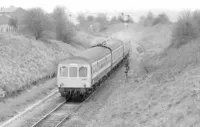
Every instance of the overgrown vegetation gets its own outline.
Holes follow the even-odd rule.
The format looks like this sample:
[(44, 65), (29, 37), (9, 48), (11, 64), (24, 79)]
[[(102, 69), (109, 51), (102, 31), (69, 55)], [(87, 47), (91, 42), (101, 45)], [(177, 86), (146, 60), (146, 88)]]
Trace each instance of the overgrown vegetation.
[(200, 12), (198, 11), (190, 12), (192, 11), (185, 11), (180, 13), (178, 20), (174, 25), (171, 36), (170, 43), (172, 43), (163, 50), (165, 51), (163, 51), (158, 54), (151, 55), (143, 59), (141, 63), (141, 67), (147, 72), (145, 73), (149, 73), (153, 74), (151, 78), (151, 81), (160, 83), (164, 83), (173, 80), (175, 80), (177, 76), (184, 74), (185, 74), (191, 69), (198, 67), (200, 63), (199, 54), (200, 56), (200, 48), (199, 37), (198, 37), (200, 33)]
[(197, 39), (200, 34), (200, 12), (198, 11), (193, 12), (189, 11), (185, 11), (180, 13), (178, 20), (174, 28), (172, 38), (170, 47), (174, 47), (178, 48), (183, 45), (187, 43), (192, 41), (193, 40)]
[(153, 26), (159, 24), (165, 24), (170, 23), (170, 21), (168, 17), (165, 13), (162, 13), (156, 16), (151, 12), (147, 12), (149, 13), (145, 16), (141, 16), (139, 22), (141, 24), (145, 26)]
[(43, 34), (43, 32), (49, 29), (51, 25), (48, 15), (45, 13), (43, 9), (39, 8), (33, 8), (29, 10), (28, 10), (24, 18), (24, 23), (26, 27), (32, 34), (35, 38), (37, 40), (41, 38), (42, 38)]
[[(44, 11), (43, 9), (39, 8), (35, 8), (29, 9), (24, 17), (23, 24), (24, 22), (25, 28), (25, 33), (29, 33), (33, 36), (34, 36), (36, 40), (44, 38), (47, 36), (49, 38), (56, 39), (63, 42), (68, 43), (69, 43), (71, 38), (73, 34), (73, 24), (69, 21), (64, 7), (56, 7), (53, 12), (49, 14)], [(56, 37), (53, 36), (54, 32), (56, 36)], [(13, 21), (12, 24), (14, 24)]]
[(9, 25), (15, 27), (13, 28), (18, 28), (18, 20), (14, 18), (10, 18), (9, 23)]
[(165, 13), (161, 13), (163, 14), (160, 14), (156, 17), (154, 19), (152, 25), (161, 24), (165, 24), (170, 22), (166, 14)]
[(63, 7), (56, 7), (53, 12), (53, 22), (55, 26), (56, 39), (59, 40), (63, 41), (64, 42), (69, 43), (71, 38), (70, 37), (72, 36), (73, 32), (72, 25), (68, 20), (65, 12), (65, 8)]

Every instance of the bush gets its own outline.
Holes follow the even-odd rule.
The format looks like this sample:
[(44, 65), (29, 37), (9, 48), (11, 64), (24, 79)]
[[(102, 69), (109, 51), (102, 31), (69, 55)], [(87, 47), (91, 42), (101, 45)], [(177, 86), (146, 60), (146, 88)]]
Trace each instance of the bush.
[(149, 74), (157, 70), (158, 69), (157, 62), (156, 63), (158, 56), (159, 55), (149, 52), (147, 52), (143, 54), (142, 57), (141, 61), (140, 62), (140, 68), (147, 74)]
[(172, 40), (170, 47), (175, 47), (177, 48), (197, 38), (199, 34), (199, 29), (200, 25), (198, 25), (199, 20), (200, 18), (199, 13), (193, 13), (189, 11), (185, 11), (187, 12), (182, 12), (179, 16), (179, 18), (172, 33), (172, 38), (171, 42)]
[(153, 26), (159, 24), (171, 23), (170, 22), (170, 21), (168, 17), (165, 13), (162, 13), (155, 17), (153, 13), (151, 12), (147, 12), (149, 13), (145, 16), (141, 16), (139, 22), (141, 24), (145, 26)]
[(165, 13), (161, 13), (163, 14), (159, 14), (155, 19), (154, 18), (153, 25), (159, 24), (163, 24), (168, 23), (170, 22), (166, 14)]

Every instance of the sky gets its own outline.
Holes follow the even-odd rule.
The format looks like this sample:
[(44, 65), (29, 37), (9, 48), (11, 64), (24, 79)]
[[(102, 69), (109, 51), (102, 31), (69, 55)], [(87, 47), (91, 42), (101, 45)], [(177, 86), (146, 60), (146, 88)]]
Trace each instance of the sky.
[(86, 11), (93, 12), (102, 12), (107, 11), (111, 12), (120, 11), (134, 11), (155, 10), (171, 10), (176, 11), (188, 9), (194, 10), (195, 9), (200, 9), (199, 3), (198, 0), (30, 0), (32, 1), (26, 0), (0, 0), (0, 7), (8, 7), (12, 5), (15, 6), (25, 8), (25, 9), (35, 7), (40, 7), (44, 9), (44, 10), (48, 12), (52, 12), (54, 7), (57, 5), (65, 6), (67, 9), (74, 13), (79, 12), (88, 12)]
[(0, 7), (11, 7), (9, 6), (21, 7), (25, 9), (33, 8), (35, 7), (39, 7), (43, 8), (46, 12), (52, 12), (54, 8), (58, 5), (59, 6), (63, 6), (67, 8), (67, 12), (71, 12), (74, 17), (76, 17), (78, 13), (82, 12), (91, 15), (91, 13), (103, 12), (107, 12), (107, 15), (110, 17), (117, 14), (117, 13), (124, 12), (128, 14), (136, 21), (138, 21), (140, 16), (142, 16), (146, 14), (146, 12), (150, 11), (154, 13), (155, 15), (164, 12), (167, 14), (171, 21), (176, 21), (178, 15), (180, 11), (185, 10), (194, 10), (199, 9), (200, 11), (200, 1), (196, 0), (30, 0), (32, 1), (26, 0), (0, 0)]

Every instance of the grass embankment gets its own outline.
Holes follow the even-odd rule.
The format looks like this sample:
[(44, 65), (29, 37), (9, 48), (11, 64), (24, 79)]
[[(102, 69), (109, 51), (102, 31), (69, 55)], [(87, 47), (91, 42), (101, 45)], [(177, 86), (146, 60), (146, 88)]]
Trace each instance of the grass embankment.
[[(191, 126), (200, 127), (200, 114), (199, 116), (200, 108), (199, 109), (200, 101), (200, 89), (199, 84), (200, 67), (199, 69), (200, 61), (200, 47), (199, 38), (195, 35), (199, 35), (198, 31), (198, 27), (193, 27), (196, 25), (197, 14), (195, 19), (189, 15), (186, 16), (179, 19), (177, 23), (173, 25), (172, 29), (165, 34), (163, 27), (157, 26), (161, 28), (156, 30), (156, 27), (144, 29), (138, 31), (138, 35), (142, 35), (134, 39), (145, 47), (146, 51), (142, 57), (141, 63), (133, 66), (130, 75), (130, 80), (119, 88), (109, 99), (108, 103), (100, 110), (95, 119), (88, 125), (93, 126), (136, 126), (151, 127), (170, 126), (177, 127), (177, 126), (186, 127)], [(164, 47), (158, 52), (148, 52), (158, 47)], [(152, 30), (158, 31), (153, 34)], [(139, 76), (134, 76), (136, 72)], [(137, 73), (142, 70), (143, 73)], [(165, 37), (169, 37), (169, 39), (165, 39)], [(157, 39), (157, 43), (153, 41)], [(136, 63), (135, 61), (130, 64)], [(132, 60), (136, 60), (133, 57)], [(138, 71), (138, 67), (140, 66)]]
[[(116, 90), (109, 98), (107, 103), (99, 112), (96, 117), (92, 122), (87, 125), (91, 126), (142, 126), (146, 127), (163, 126), (199, 126), (200, 122), (199, 121), (200, 116), (199, 113), (199, 86), (198, 88), (199, 82), (198, 75), (200, 74), (199, 63), (199, 53), (200, 45), (197, 40), (191, 42), (187, 44), (183, 45), (179, 48), (169, 48), (172, 32), (173, 25), (170, 26), (170, 30), (168, 25), (161, 25), (150, 28), (143, 28), (140, 30), (136, 30), (140, 33), (135, 37), (137, 33), (136, 31), (133, 39), (144, 47), (145, 47), (146, 51), (142, 57), (141, 64), (137, 63), (136, 59), (132, 57), (130, 77), (128, 82), (124, 84), (118, 84), (122, 86)], [(158, 47), (162, 47), (162, 50), (154, 52), (153, 53), (153, 49)], [(148, 36), (148, 41), (144, 41), (142, 37), (147, 38)], [(146, 78), (143, 78), (144, 74), (146, 75)], [(153, 44), (145, 44), (145, 42)], [(148, 52), (148, 50), (152, 51), (152, 52)], [(146, 71), (142, 69), (144, 67)], [(118, 80), (124, 80), (123, 78)], [(142, 71), (142, 73), (138, 72)]]
[[(38, 80), (51, 77), (55, 74), (56, 70), (56, 66), (59, 61), (65, 58), (70, 55), (72, 55), (79, 51), (80, 46), (77, 48), (65, 43), (53, 40), (46, 41), (46, 42), (34, 40), (28, 38), (18, 34), (2, 34), (1, 32), (0, 37), (0, 74), (0, 89), (6, 92), (8, 96), (18, 92), (37, 83)], [(73, 37), (72, 44), (74, 39), (78, 45), (81, 43), (85, 44), (91, 41), (92, 37), (89, 37), (87, 34), (81, 35), (78, 34)], [(78, 39), (82, 37), (82, 40)]]
[[(200, 42), (199, 44), (200, 39), (193, 35), (198, 33), (192, 33), (197, 30), (192, 30), (193, 28), (184, 24), (192, 23), (189, 21), (182, 21), (186, 18), (184, 18), (177, 22), (177, 23), (172, 34), (172, 38), (170, 46), (163, 51), (158, 54), (155, 54), (150, 57), (146, 57), (142, 63), (143, 67), (149, 75), (149, 78), (146, 79), (145, 83), (148, 90), (146, 94), (152, 97), (157, 97), (154, 101), (156, 107), (161, 107), (162, 103), (166, 105), (166, 107), (161, 108), (154, 118), (160, 118), (157, 120), (150, 120), (146, 119), (146, 121), (150, 122), (149, 126), (184, 126), (182, 127), (191, 126), (196, 126), (196, 127), (200, 126), (199, 104), (200, 96), (199, 82), (200, 68), (199, 69), (200, 61)], [(193, 22), (194, 20), (189, 19)], [(145, 125), (144, 123), (140, 125)]]
[(170, 42), (168, 46), (161, 52), (160, 53), (147, 58), (142, 62), (144, 66), (148, 73), (154, 72), (154, 73), (153, 77), (159, 80), (159, 83), (162, 77), (166, 77), (162, 79), (165, 80), (167, 75), (167, 77), (169, 77), (179, 75), (185, 72), (189, 69), (193, 68), (199, 65), (199, 49), (200, 45), (199, 42), (200, 38), (197, 37), (200, 35), (199, 27), (200, 28), (199, 22), (200, 20), (200, 14), (197, 10), (196, 12), (183, 12), (181, 13), (177, 22), (174, 26), (172, 32)]

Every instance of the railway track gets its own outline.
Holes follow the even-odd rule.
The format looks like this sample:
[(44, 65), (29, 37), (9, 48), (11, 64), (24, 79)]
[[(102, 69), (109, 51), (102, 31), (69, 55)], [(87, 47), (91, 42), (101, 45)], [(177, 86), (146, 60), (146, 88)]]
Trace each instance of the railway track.
[(70, 119), (82, 106), (83, 105), (99, 90), (103, 85), (104, 84), (108, 81), (108, 79), (112, 78), (117, 72), (117, 70), (119, 70), (123, 64), (123, 61), (119, 66), (119, 67), (115, 69), (111, 75), (103, 82), (101, 84), (98, 88), (97, 86), (98, 89), (93, 91), (85, 100), (77, 105), (78, 104), (71, 104), (73, 103), (66, 104), (66, 100), (65, 100), (62, 102), (56, 107), (44, 116), (41, 118), (32, 120), (31, 123), (33, 123), (31, 127), (59, 127), (63, 125), (63, 123)]
[(94, 90), (91, 94), (91, 95), (86, 98), (85, 101), (82, 102), (77, 105), (78, 104), (72, 103), (68, 103), (66, 104), (67, 99), (63, 101), (59, 104), (52, 110), (51, 111), (41, 118), (37, 119), (32, 119), (34, 120), (28, 121), (30, 122), (28, 123), (33, 125), (30, 127), (59, 127), (66, 121), (70, 119), (73, 114), (77, 112), (82, 106), (83, 105), (88, 102), (87, 101), (91, 98), (89, 97), (91, 97), (98, 91), (96, 90), (97, 91)]
[(56, 107), (44, 116), (38, 120), (34, 119), (31, 123), (35, 123), (30, 127), (60, 127), (63, 123), (71, 118), (74, 114), (75, 113), (86, 103), (87, 103), (87, 102), (90, 98), (91, 97), (97, 92), (93, 91), (91, 95), (86, 98), (85, 101), (84, 101), (77, 105), (78, 104), (74, 104), (72, 103), (66, 104), (66, 100), (62, 102)]
[(44, 116), (38, 120), (39, 119), (35, 119), (31, 122), (35, 123), (30, 127), (57, 127), (61, 124), (63, 120), (67, 119), (67, 117), (69, 117), (72, 112), (74, 112), (77, 107), (79, 107), (74, 104), (69, 105), (71, 104), (66, 104), (66, 101), (61, 102), (57, 107), (56, 107)]

